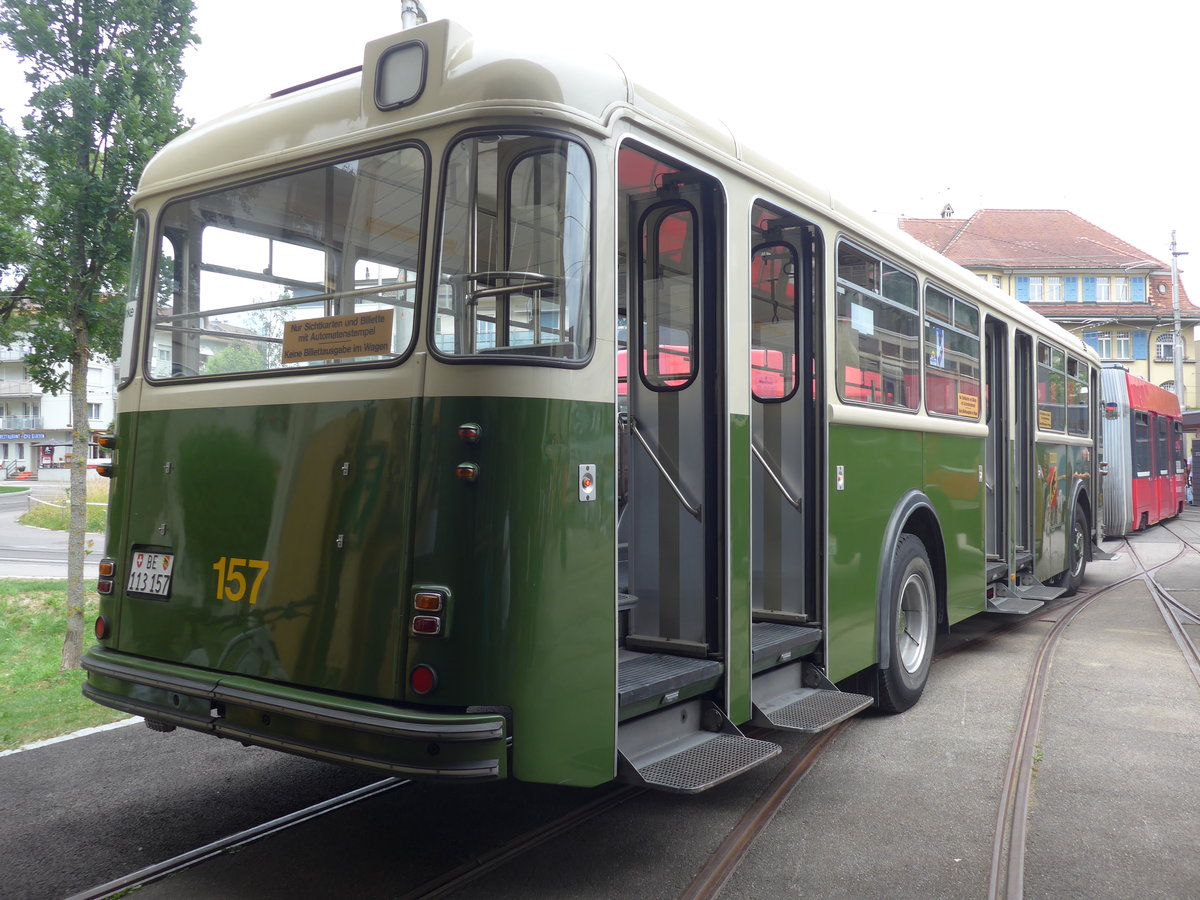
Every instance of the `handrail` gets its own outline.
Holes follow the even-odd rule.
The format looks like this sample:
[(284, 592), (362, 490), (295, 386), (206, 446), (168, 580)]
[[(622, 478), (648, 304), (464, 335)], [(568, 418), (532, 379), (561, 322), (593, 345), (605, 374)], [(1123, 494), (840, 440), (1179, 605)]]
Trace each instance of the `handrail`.
[(637, 426), (633, 417), (626, 414), (622, 414), (626, 416), (631, 433), (635, 436), (646, 451), (652, 461), (684, 507), (694, 518), (701, 519), (701, 506), (693, 503), (686, 497), (681, 487), (667, 470)]
[(241, 305), (171, 314), (160, 314), (155, 316), (155, 324), (159, 323), (208, 317), (258, 310), (268, 308), (279, 308), (340, 299), (396, 292), (402, 290), (409, 290), (418, 286), (418, 282), (409, 281), (369, 285), (367, 287), (273, 300)]
[(784, 483), (780, 474), (776, 473), (755, 442), (751, 442), (752, 455), (757, 459), (788, 503), (798, 511), (802, 512), (802, 500), (792, 494)]

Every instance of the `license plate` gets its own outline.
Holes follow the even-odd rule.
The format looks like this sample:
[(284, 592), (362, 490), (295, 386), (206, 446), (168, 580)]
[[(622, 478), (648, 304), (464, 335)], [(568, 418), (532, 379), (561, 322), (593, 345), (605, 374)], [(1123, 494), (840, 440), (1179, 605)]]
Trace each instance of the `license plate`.
[(170, 596), (173, 567), (173, 554), (141, 551), (133, 551), (126, 588), (127, 592), (162, 597)]

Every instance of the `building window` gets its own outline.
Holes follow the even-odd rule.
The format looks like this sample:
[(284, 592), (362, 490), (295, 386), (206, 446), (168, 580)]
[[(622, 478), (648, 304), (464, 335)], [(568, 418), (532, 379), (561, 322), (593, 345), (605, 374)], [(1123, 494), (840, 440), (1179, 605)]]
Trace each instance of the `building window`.
[(1175, 384), (1174, 380), (1169, 380), (1159, 384), (1162, 389), (1173, 393), (1175, 389)]
[(1098, 354), (1104, 359), (1113, 359), (1113, 354), (1112, 333), (1108, 331), (1097, 332), (1097, 344), (1096, 346)]
[(1155, 344), (1155, 357), (1156, 361), (1172, 361), (1174, 357), (1174, 334), (1160, 334), (1156, 339)]
[(1115, 335), (1113, 358), (1120, 359), (1132, 359), (1132, 344), (1130, 332), (1116, 332)]
[(1030, 277), (1028, 288), (1028, 302), (1032, 303), (1043, 302), (1044, 300), (1043, 279), (1039, 277)]
[(88, 419), (91, 421), (95, 421), (101, 418), (101, 403), (87, 403)]
[(1131, 300), (1130, 283), (1128, 278), (1120, 277), (1114, 277), (1110, 279), (1111, 283), (1111, 302), (1129, 303)]
[(1110, 284), (1108, 278), (1098, 277), (1095, 282), (1095, 298), (1097, 303), (1106, 303), (1110, 301)]
[(1059, 276), (1050, 276), (1045, 279), (1046, 287), (1045, 301), (1051, 303), (1059, 303), (1063, 302), (1063, 279)]

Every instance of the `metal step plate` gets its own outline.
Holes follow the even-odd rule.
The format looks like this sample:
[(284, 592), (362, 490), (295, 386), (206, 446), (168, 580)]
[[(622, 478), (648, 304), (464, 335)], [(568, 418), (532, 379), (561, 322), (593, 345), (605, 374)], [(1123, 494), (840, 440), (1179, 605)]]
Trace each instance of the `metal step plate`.
[(1006, 596), (1004, 597), (996, 597), (987, 601), (987, 611), (997, 613), (1024, 615), (1036, 611), (1045, 605), (1043, 601), (1030, 599), (1014, 596)]
[(752, 623), (752, 660), (755, 665), (765, 662), (773, 664), (803, 657), (819, 647), (823, 636), (821, 629), (805, 626), (790, 625), (774, 622), (756, 622)]
[(805, 733), (817, 733), (828, 729), (872, 705), (874, 701), (871, 696), (822, 689), (802, 688), (794, 692), (774, 699), (769, 708), (754, 707), (754, 722), (760, 726)]
[(773, 743), (726, 733), (706, 733), (700, 741), (679, 752), (661, 759), (637, 770), (637, 775), (646, 786), (676, 793), (698, 793), (737, 775), (779, 754), (782, 747)]

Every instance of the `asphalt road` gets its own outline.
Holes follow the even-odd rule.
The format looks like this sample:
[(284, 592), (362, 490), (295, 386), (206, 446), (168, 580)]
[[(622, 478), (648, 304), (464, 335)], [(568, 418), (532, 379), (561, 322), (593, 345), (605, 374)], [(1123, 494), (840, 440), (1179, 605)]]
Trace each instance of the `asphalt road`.
[[(0, 494), (0, 577), (19, 578), (67, 578), (68, 533), (19, 525), (16, 520), (27, 510), (35, 499), (53, 503), (61, 498), (64, 485), (31, 483), (27, 491)], [(92, 550), (84, 563), (84, 577), (89, 579), (97, 577), (98, 561), (103, 552), (103, 535), (88, 534)]]

